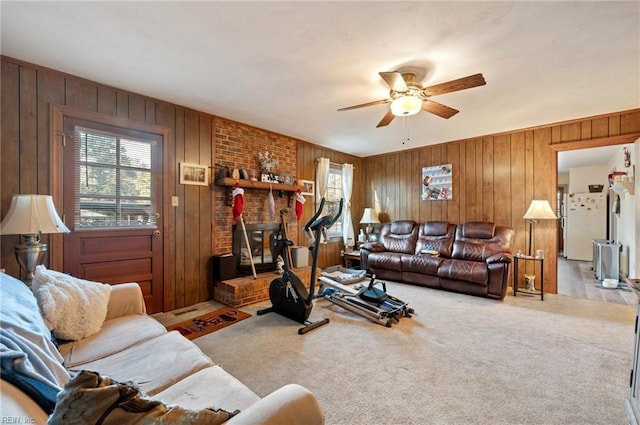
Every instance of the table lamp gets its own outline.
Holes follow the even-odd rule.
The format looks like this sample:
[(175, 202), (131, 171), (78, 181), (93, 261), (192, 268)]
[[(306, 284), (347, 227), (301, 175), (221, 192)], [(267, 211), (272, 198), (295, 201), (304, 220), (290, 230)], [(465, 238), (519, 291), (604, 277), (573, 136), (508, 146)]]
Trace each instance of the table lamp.
[(373, 208), (365, 208), (363, 215), (360, 221), (360, 224), (366, 224), (366, 235), (368, 241), (370, 236), (373, 230), (372, 224), (380, 223), (377, 214)]
[(57, 213), (51, 195), (14, 195), (8, 212), (0, 224), (0, 235), (20, 234), (24, 240), (22, 244), (16, 246), (14, 252), (21, 269), (25, 272), (24, 282), (29, 286), (34, 277), (35, 269), (45, 259), (48, 249), (48, 245), (40, 242), (40, 234), (61, 233), (70, 233), (70, 231), (62, 221)]

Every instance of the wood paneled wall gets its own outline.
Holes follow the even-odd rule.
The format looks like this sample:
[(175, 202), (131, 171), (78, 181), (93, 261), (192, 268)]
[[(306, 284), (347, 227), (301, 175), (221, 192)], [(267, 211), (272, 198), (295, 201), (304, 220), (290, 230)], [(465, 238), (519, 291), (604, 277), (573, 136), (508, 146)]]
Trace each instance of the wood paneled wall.
[[(523, 217), (532, 199), (547, 199), (556, 209), (557, 167), (557, 151), (631, 142), (640, 136), (640, 109), (612, 114), (456, 141), (365, 158), (363, 181), (365, 206), (373, 206), (375, 189), (383, 208), (387, 210), (387, 220), (410, 219), (421, 222), (432, 220), (446, 220), (453, 223), (472, 221), (490, 221), (515, 228), (514, 253), (519, 250), (526, 254), (528, 242), (528, 226)], [(450, 163), (453, 167), (453, 199), (449, 201), (421, 201), (422, 186), (421, 177), (422, 167)], [(545, 289), (552, 293), (557, 293), (557, 222), (543, 221), (534, 226), (534, 249), (545, 249)], [(532, 268), (521, 272), (533, 272)]]
[[(225, 208), (224, 215), (230, 215), (230, 208), (216, 203), (217, 195), (223, 189), (198, 186), (179, 185), (178, 163), (182, 161), (211, 166), (215, 164), (216, 133), (219, 127), (236, 127), (239, 133), (255, 132), (254, 127), (221, 119), (215, 116), (98, 83), (7, 57), (1, 57), (1, 97), (0, 182), (0, 218), (6, 215), (13, 194), (22, 193), (50, 194), (50, 104), (57, 104), (166, 127), (170, 130), (173, 142), (166, 160), (173, 164), (171, 175), (165, 176), (164, 202), (171, 203), (171, 196), (179, 197), (179, 206), (169, 210), (167, 232), (164, 236), (164, 309), (169, 310), (194, 304), (212, 298), (210, 256), (219, 253), (216, 243), (216, 214), (218, 209)], [(336, 162), (350, 162), (356, 164), (356, 174), (362, 169), (359, 158), (325, 149), (321, 149), (311, 144), (271, 133), (278, 140), (286, 139), (300, 145), (297, 151), (297, 174), (299, 178), (314, 179), (316, 157), (325, 156)], [(19, 276), (19, 269), (12, 250), (19, 242), (19, 236), (7, 235), (0, 238), (0, 264), (10, 275)], [(342, 244), (332, 243), (322, 247), (320, 267), (339, 263)], [(306, 202), (305, 217), (309, 218), (313, 213), (314, 202)], [(300, 233), (293, 236), (303, 245), (307, 240)], [(43, 235), (42, 242), (49, 243), (49, 236)], [(360, 208), (360, 202), (354, 199), (354, 208)]]
[[(516, 231), (515, 249), (526, 250), (526, 225), (522, 217), (531, 199), (546, 198), (555, 206), (556, 174), (556, 152), (565, 144), (589, 146), (613, 140), (619, 143), (629, 143), (623, 136), (640, 133), (640, 109), (534, 128), (463, 140), (367, 158), (356, 157), (297, 140), (297, 178), (315, 180), (315, 159), (327, 156), (333, 163), (354, 163), (354, 188), (351, 206), (356, 234), (359, 227), (358, 222), (364, 208), (373, 206), (373, 192), (375, 188), (389, 219), (446, 220), (456, 223), (474, 220), (488, 220), (514, 227)], [(164, 295), (164, 310), (183, 307), (211, 298), (209, 259), (216, 251), (215, 235), (216, 191), (203, 187), (178, 185), (177, 165), (180, 160), (213, 166), (218, 117), (10, 58), (1, 57), (1, 77), (0, 216), (5, 216), (14, 193), (51, 193), (49, 177), (49, 112), (50, 104), (64, 105), (170, 128), (173, 142), (167, 160), (174, 165), (172, 174), (166, 177), (165, 202), (170, 202), (170, 196), (178, 196), (181, 205), (169, 210), (169, 234), (165, 234)], [(442, 163), (453, 163), (453, 201), (421, 201), (421, 167)], [(556, 239), (554, 223), (540, 223), (535, 229), (536, 247), (544, 249), (549, 259), (546, 263), (549, 291), (556, 292)], [(18, 267), (13, 255), (13, 247), (20, 242), (18, 236), (2, 236), (0, 240), (0, 265), (13, 275), (18, 276)], [(341, 242), (323, 245), (320, 254), (320, 267), (340, 264)], [(299, 227), (314, 214), (316, 204), (308, 197)], [(303, 246), (307, 240), (298, 228), (297, 241)], [(240, 131), (250, 127), (239, 123)]]

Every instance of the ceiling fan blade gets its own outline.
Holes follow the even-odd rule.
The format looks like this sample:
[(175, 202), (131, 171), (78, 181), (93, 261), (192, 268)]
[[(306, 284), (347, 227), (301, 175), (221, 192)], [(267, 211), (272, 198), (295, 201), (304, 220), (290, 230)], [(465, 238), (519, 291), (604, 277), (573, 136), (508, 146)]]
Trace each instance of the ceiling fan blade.
[(398, 72), (380, 72), (379, 74), (385, 81), (390, 87), (393, 91), (400, 92), (405, 92), (409, 90), (406, 83), (402, 76), (402, 74)]
[(391, 110), (389, 110), (376, 127), (378, 128), (380, 127), (387, 126), (395, 117)]
[(372, 106), (380, 104), (385, 104), (390, 102), (390, 100), (389, 99), (385, 99), (383, 100), (379, 100), (365, 103), (343, 108), (338, 109), (337, 111), (343, 111), (355, 109), (365, 107)]
[(443, 118), (447, 119), (453, 116), (459, 112), (458, 110), (451, 108), (447, 106), (431, 100), (427, 99), (427, 100), (423, 101), (422, 108), (424, 111), (432, 113)]
[(486, 83), (481, 73), (473, 75), (431, 86), (424, 88), (423, 93), (427, 96), (431, 96), (443, 94), (485, 85)]

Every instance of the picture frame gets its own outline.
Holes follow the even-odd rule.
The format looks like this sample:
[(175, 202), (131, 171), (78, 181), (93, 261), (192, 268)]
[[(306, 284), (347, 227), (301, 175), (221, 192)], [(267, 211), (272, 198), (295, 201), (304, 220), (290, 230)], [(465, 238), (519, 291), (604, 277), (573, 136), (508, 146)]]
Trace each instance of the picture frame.
[(293, 175), (289, 174), (278, 174), (277, 180), (281, 183), (283, 184), (292, 185), (294, 184), (294, 179)]
[(178, 183), (186, 185), (190, 185), (209, 186), (209, 167), (205, 165), (196, 164), (192, 163), (180, 162), (179, 165), (179, 172), (180, 178)]
[(276, 174), (272, 173), (262, 173), (261, 176), (261, 182), (270, 183), (278, 183), (278, 178)]
[(426, 201), (436, 201), (443, 200), (447, 201), (453, 199), (452, 176), (452, 172), (453, 168), (451, 163), (432, 166), (426, 166), (422, 168), (421, 176), (422, 188), (421, 200)]
[(301, 194), (304, 195), (310, 196), (314, 196), (315, 192), (315, 182), (310, 180), (304, 180), (300, 179), (297, 181), (297, 185), (301, 188)]

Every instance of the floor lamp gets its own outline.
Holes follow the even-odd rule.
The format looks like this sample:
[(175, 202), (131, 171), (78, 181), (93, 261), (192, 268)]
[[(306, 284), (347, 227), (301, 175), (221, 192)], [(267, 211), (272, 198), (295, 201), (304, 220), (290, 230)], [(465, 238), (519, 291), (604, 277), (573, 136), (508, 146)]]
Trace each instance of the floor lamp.
[(0, 224), (0, 235), (20, 234), (24, 240), (22, 244), (17, 245), (14, 250), (18, 263), (25, 274), (23, 281), (30, 287), (34, 276), (36, 267), (43, 262), (48, 250), (48, 245), (40, 242), (40, 235), (54, 233), (70, 233), (70, 231), (62, 221), (57, 213), (51, 195), (14, 195), (8, 212)]
[[(529, 229), (528, 252), (528, 256), (532, 256), (532, 245), (533, 223), (537, 224), (540, 220), (557, 219), (556, 216), (547, 200), (532, 200), (528, 209), (523, 217), (525, 220), (529, 220)], [(526, 290), (535, 290), (535, 287), (532, 288), (528, 286), (533, 286), (533, 280), (527, 282)]]

